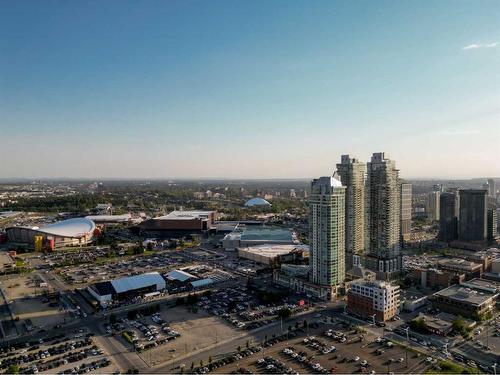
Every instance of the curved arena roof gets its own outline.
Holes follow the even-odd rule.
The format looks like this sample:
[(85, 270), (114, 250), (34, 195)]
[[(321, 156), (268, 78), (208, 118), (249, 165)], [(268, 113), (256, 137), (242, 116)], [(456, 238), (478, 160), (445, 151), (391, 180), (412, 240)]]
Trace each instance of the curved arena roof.
[(253, 198), (247, 201), (245, 204), (246, 207), (265, 206), (271, 206), (271, 204), (266, 200), (262, 198), (256, 197), (258, 198)]
[(36, 229), (36, 231), (56, 236), (63, 237), (82, 237), (86, 235), (93, 234), (94, 230), (96, 227), (94, 222), (86, 218), (74, 218), (70, 219), (61, 221)]

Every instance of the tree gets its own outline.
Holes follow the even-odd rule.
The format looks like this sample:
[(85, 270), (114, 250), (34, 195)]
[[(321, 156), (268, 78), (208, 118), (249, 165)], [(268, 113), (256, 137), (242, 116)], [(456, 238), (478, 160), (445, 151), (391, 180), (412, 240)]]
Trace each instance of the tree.
[(200, 360), (199, 365), (200, 363), (200, 367), (203, 367), (203, 360)]
[(415, 331), (422, 333), (428, 333), (428, 329), (424, 319), (422, 318), (411, 320), (409, 326)]
[(116, 322), (116, 316), (114, 314), (110, 314), (109, 319), (109, 323), (111, 324), (115, 324)]
[(194, 368), (194, 362), (191, 362), (190, 370), (192, 371)]
[(303, 328), (307, 328), (308, 327), (308, 323), (307, 320), (304, 320), (303, 323)]
[(241, 352), (241, 346), (238, 346), (237, 349), (238, 352)]
[(249, 340), (247, 340), (246, 343), (246, 348), (248, 349), (250, 345)]
[(295, 324), (295, 329), (298, 329), (299, 327), (299, 323), (297, 320)]
[(7, 368), (6, 373), (7, 374), (19, 374), (19, 371), (20, 369), (18, 365), (11, 365)]
[(289, 318), (291, 315), (291, 310), (289, 308), (285, 307), (283, 308), (281, 308), (278, 312), (278, 317), (284, 319)]
[(212, 356), (209, 356), (208, 361), (210, 365), (212, 362)]

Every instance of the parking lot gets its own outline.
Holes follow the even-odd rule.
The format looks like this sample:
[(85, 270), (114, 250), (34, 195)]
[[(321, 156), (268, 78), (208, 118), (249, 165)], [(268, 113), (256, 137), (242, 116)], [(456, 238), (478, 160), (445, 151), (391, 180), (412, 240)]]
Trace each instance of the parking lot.
[(340, 324), (334, 325), (321, 324), (319, 328), (300, 329), (294, 332), (297, 336), (280, 341), (271, 339), (259, 352), (248, 356), (242, 356), (235, 354), (236, 360), (213, 371), (220, 373), (228, 373), (232, 372), (247, 373), (287, 373), (291, 374), (304, 373), (410, 373), (421, 373), (431, 366), (431, 362), (426, 357), (404, 349), (387, 341), (369, 334), (347, 329)]
[(7, 280), (3, 280), (1, 286), (13, 315), (16, 320), (16, 324), (17, 328), (20, 333), (56, 325), (68, 320), (72, 318), (60, 306), (58, 296), (42, 281), (35, 275), (19, 276), (12, 277)]
[[(120, 323), (114, 327), (113, 333), (127, 346), (132, 350), (138, 348), (138, 354), (146, 363), (154, 365), (159, 364), (200, 349), (205, 348), (233, 337), (237, 333), (230, 324), (201, 310), (194, 313), (191, 307), (178, 306), (160, 311), (156, 314), (149, 316), (139, 316), (135, 319), (125, 318), (119, 319)], [(122, 332), (127, 332), (134, 344), (129, 342)]]
[(91, 372), (104, 372), (108, 373), (116, 370), (116, 367), (107, 356), (102, 349), (97, 346), (93, 340), (92, 335), (83, 329), (76, 329), (70, 333), (49, 337), (45, 341), (41, 340), (30, 342), (22, 345), (12, 346), (5, 346), (0, 349), (0, 369), (5, 370), (13, 366), (17, 366), (20, 373), (34, 373), (81, 374)]
[(56, 270), (64, 281), (70, 285), (74, 285), (79, 287), (83, 287), (89, 284), (132, 275), (155, 271), (165, 271), (183, 264), (187, 263), (187, 260), (174, 251), (166, 251), (145, 256), (140, 256), (129, 257), (125, 259), (113, 259), (101, 264), (85, 264), (77, 266), (66, 266)]
[(306, 306), (299, 306), (295, 304), (290, 304), (282, 302), (266, 303), (260, 299), (257, 292), (249, 289), (244, 285), (240, 285), (225, 289), (220, 289), (208, 296), (201, 297), (201, 300), (196, 304), (201, 308), (213, 315), (219, 316), (228, 322), (236, 328), (250, 330), (267, 325), (278, 319), (278, 312), (284, 308), (289, 309), (292, 315), (306, 309)]

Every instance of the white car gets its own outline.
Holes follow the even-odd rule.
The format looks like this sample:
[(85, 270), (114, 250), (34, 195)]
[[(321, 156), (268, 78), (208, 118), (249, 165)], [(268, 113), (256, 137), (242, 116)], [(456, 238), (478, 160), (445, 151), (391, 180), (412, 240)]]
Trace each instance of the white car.
[(354, 358), (355, 363), (356, 362), (360, 360), (360, 358), (361, 357), (357, 356), (355, 357)]
[(360, 362), (361, 366), (365, 366), (369, 363), (365, 360), (364, 360)]

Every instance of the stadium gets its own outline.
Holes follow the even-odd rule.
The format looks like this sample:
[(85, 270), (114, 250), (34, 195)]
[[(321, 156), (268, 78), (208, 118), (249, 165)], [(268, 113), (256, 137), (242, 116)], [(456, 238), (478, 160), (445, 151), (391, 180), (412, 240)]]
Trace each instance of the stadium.
[(11, 243), (25, 246), (36, 251), (49, 250), (55, 250), (59, 248), (70, 246), (79, 246), (86, 245), (92, 242), (96, 226), (93, 221), (86, 218), (74, 218), (47, 225), (43, 227), (26, 227), (20, 226), (6, 228), (7, 240)]

